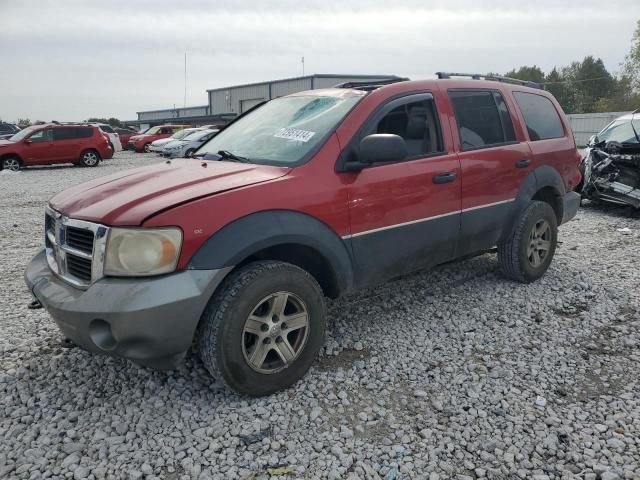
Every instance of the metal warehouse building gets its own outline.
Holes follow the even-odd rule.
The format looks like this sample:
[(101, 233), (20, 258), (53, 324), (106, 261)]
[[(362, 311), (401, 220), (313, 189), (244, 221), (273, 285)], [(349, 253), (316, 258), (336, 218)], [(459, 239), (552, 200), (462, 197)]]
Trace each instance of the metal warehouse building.
[(199, 106), (137, 112), (138, 120), (126, 121), (127, 124), (141, 128), (168, 123), (183, 123), (192, 125), (217, 124), (225, 124), (235, 117), (263, 101), (302, 91), (323, 88), (329, 88), (341, 83), (363, 81), (375, 81), (400, 78), (394, 75), (357, 75), (335, 74), (315, 74), (312, 75), (207, 90), (208, 98), (208, 104)]

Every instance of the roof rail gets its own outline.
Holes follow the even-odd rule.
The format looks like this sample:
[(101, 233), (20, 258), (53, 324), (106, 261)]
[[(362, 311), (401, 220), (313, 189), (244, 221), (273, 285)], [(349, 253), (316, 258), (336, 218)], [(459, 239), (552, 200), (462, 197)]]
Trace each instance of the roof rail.
[(379, 80), (355, 81), (351, 81), (338, 84), (332, 88), (347, 88), (363, 90), (367, 91), (371, 91), (386, 85), (411, 80), (407, 77), (394, 77), (396, 78), (391, 78)]
[(448, 79), (452, 77), (469, 77), (475, 80), (485, 79), (486, 80), (520, 85), (532, 88), (542, 89), (542, 85), (536, 82), (522, 80), (508, 77), (490, 74), (475, 74), (463, 73), (441, 72), (436, 72), (437, 77), (440, 79)]

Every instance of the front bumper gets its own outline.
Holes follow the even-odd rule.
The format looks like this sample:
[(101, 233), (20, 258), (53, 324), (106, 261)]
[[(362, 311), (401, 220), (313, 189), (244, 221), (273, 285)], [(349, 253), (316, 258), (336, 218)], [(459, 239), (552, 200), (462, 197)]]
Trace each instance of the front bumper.
[(580, 194), (574, 191), (571, 191), (566, 193), (563, 197), (563, 218), (561, 223), (563, 224), (575, 217), (580, 206), (581, 196)]
[(141, 364), (156, 368), (173, 368), (181, 361), (190, 346), (200, 318), (212, 294), (231, 268), (216, 270), (190, 270), (154, 278), (102, 278), (84, 291), (73, 287), (54, 275), (47, 265), (45, 252), (41, 251), (32, 259), (25, 273), (25, 280), (30, 290), (52, 317), (64, 335), (77, 344), (92, 352), (127, 358)]

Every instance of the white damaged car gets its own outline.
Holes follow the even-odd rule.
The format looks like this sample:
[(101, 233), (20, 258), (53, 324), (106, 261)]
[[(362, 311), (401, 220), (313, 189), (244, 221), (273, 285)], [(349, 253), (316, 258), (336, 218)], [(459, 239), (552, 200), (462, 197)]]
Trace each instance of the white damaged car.
[(152, 142), (149, 147), (149, 151), (161, 154), (163, 150), (164, 146), (171, 142), (182, 139), (191, 134), (195, 132), (201, 131), (204, 129), (200, 127), (201, 128), (186, 128), (178, 131), (171, 136), (166, 138), (159, 139)]
[(193, 132), (187, 136), (180, 140), (175, 140), (166, 144), (161, 152), (164, 157), (170, 158), (191, 157), (195, 151), (212, 138), (221, 130), (217, 129), (207, 129), (201, 131)]

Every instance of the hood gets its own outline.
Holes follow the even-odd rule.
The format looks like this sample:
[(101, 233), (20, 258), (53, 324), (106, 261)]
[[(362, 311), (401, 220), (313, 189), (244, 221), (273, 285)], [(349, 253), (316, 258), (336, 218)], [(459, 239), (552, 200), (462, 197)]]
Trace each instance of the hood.
[(153, 143), (152, 141), (152, 145), (157, 146), (162, 146), (172, 141), (175, 141), (175, 139), (172, 139), (170, 136), (169, 138), (165, 138), (157, 140), (156, 139)]
[[(0, 139), (0, 147), (8, 146), (11, 145), (15, 145), (15, 142), (13, 142), (3, 139)], [(0, 138), (2, 138), (2, 136), (0, 136)], [(10, 136), (9, 137), (10, 139)]]
[(178, 145), (183, 145), (185, 142), (182, 140), (172, 140), (167, 142), (162, 146), (165, 148), (169, 148)]
[(192, 159), (176, 162), (166, 162), (125, 171), (90, 181), (70, 188), (54, 196), (50, 201), (50, 206), (68, 217), (111, 225), (131, 226), (140, 225), (149, 217), (165, 209), (200, 198), (246, 186), (279, 178), (287, 174), (291, 168), (219, 161), (205, 161)]

